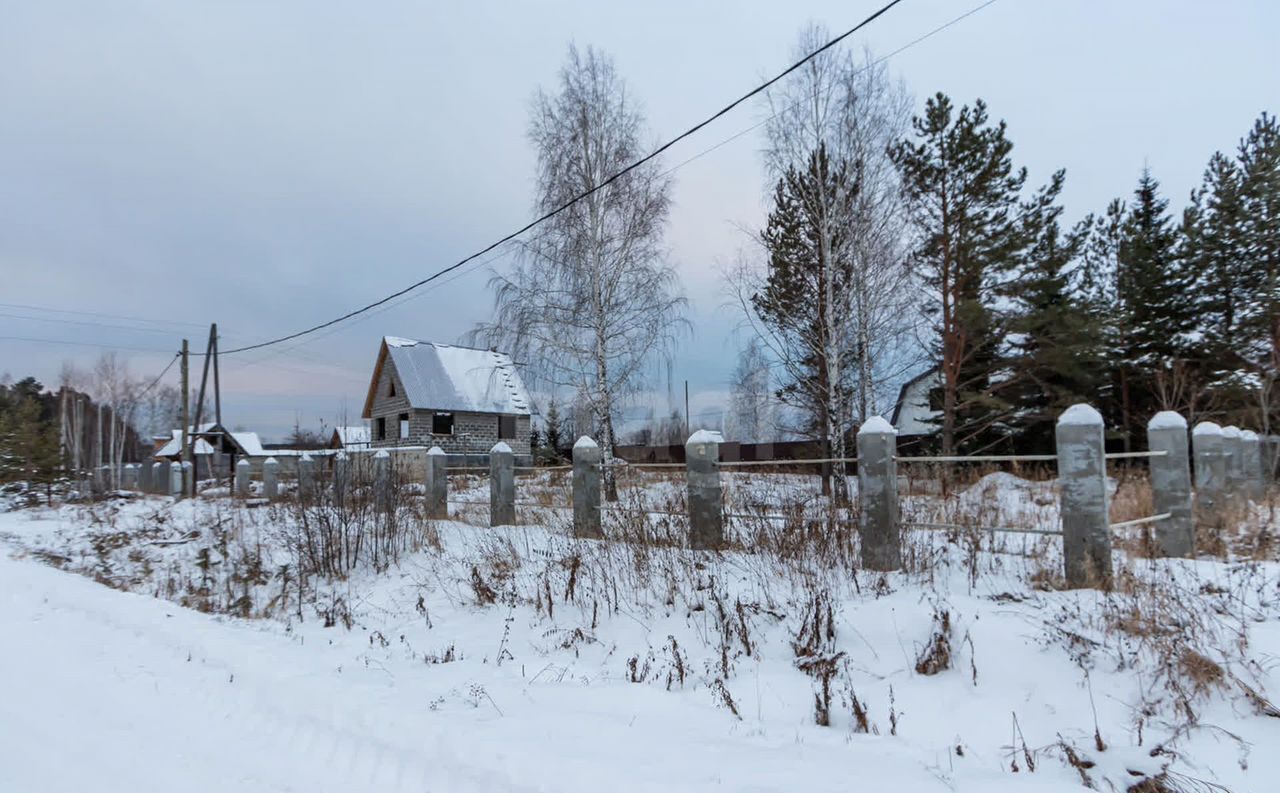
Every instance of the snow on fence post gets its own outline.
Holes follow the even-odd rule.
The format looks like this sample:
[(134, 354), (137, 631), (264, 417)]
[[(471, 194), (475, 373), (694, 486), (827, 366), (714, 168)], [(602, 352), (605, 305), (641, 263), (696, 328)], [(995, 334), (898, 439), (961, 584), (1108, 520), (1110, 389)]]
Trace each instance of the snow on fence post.
[(269, 457), (262, 463), (262, 496), (271, 501), (275, 501), (279, 496), (279, 462), (273, 457)]
[(863, 422), (856, 436), (859, 513), (859, 526), (862, 566), (868, 570), (887, 571), (901, 569), (901, 551), (896, 466), (896, 430), (884, 417), (874, 416)]
[(121, 487), (125, 490), (136, 490), (138, 485), (138, 472), (139, 466), (133, 463), (129, 463), (124, 466), (121, 479)]
[(502, 440), (492, 447), (489, 454), (490, 512), (490, 527), (516, 524), (515, 509), (514, 456), (511, 447)]
[(373, 455), (375, 503), (378, 512), (390, 512), (392, 507), (391, 459), (388, 451), (383, 448)]
[(1170, 517), (1154, 524), (1155, 545), (1160, 555), (1168, 557), (1189, 557), (1194, 555), (1194, 524), (1187, 424), (1182, 416), (1172, 411), (1161, 411), (1150, 420), (1147, 431), (1149, 451), (1165, 453), (1161, 456), (1151, 456), (1149, 462), (1154, 508), (1156, 514), (1169, 513)]
[(588, 436), (584, 435), (574, 444), (572, 452), (573, 460), (572, 481), (573, 523), (574, 536), (580, 538), (602, 538), (601, 501), (601, 451), (597, 443)]
[(252, 465), (249, 459), (242, 457), (237, 462), (235, 467), (233, 479), (234, 481), (234, 495), (240, 498), (248, 498), (250, 494), (250, 485), (252, 469)]
[(163, 461), (158, 460), (152, 464), (151, 483), (152, 492), (158, 495), (164, 495), (169, 493), (169, 465)]
[(1244, 493), (1245, 475), (1243, 455), (1243, 447), (1240, 429), (1232, 424), (1222, 428), (1223, 446), (1222, 450), (1225, 460), (1225, 494), (1232, 499), (1240, 498)]
[(448, 519), (447, 500), (448, 481), (447, 464), (447, 454), (438, 446), (433, 446), (427, 453), (427, 481), (426, 486), (427, 494), (427, 518), (437, 520)]
[(719, 548), (723, 543), (723, 522), (721, 484), (718, 470), (720, 434), (702, 429), (691, 435), (685, 445), (689, 524), (689, 544), (691, 549), (704, 550)]
[(1065, 578), (1069, 587), (1109, 586), (1112, 573), (1111, 544), (1104, 438), (1104, 423), (1101, 415), (1089, 404), (1079, 403), (1069, 408), (1059, 417), (1056, 427), (1057, 464), (1061, 491), (1060, 504), (1063, 538)]
[(314, 494), (316, 474), (316, 463), (309, 453), (304, 451), (300, 456), (297, 462), (297, 473), (298, 495), (299, 500), (305, 502), (310, 501)]
[(1254, 502), (1261, 502), (1265, 492), (1265, 481), (1263, 477), (1263, 468), (1261, 442), (1259, 436), (1251, 430), (1243, 430), (1240, 436), (1241, 450), (1243, 495)]
[(175, 461), (169, 465), (167, 484), (167, 492), (177, 500), (181, 500), (185, 495), (187, 491), (184, 487), (184, 468), (181, 462)]

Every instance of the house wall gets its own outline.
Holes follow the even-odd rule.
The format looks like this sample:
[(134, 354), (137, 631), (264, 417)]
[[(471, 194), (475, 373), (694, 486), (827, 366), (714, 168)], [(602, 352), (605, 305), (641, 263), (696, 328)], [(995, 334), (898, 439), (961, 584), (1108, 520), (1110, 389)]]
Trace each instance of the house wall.
[[(409, 445), (438, 446), (451, 455), (476, 454), (487, 454), (498, 441), (499, 415), (492, 413), (476, 413), (454, 412), (453, 435), (436, 435), (431, 432), (435, 411), (427, 409), (411, 410), (392, 360), (389, 356), (383, 365), (370, 415), (371, 445), (377, 448)], [(516, 416), (516, 438), (505, 440), (517, 456), (530, 456), (530, 416)], [(399, 415), (409, 414), (409, 438), (399, 438)], [(377, 433), (377, 418), (386, 418), (387, 437), (379, 440)], [(388, 396), (389, 387), (393, 379), (396, 385), (396, 397)]]

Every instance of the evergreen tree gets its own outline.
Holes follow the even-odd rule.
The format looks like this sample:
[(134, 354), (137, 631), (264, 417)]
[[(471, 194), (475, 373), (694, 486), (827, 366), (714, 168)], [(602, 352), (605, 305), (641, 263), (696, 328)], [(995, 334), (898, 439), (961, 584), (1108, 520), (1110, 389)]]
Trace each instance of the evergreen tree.
[(1168, 211), (1168, 201), (1160, 196), (1158, 181), (1145, 168), (1121, 227), (1116, 252), (1116, 307), (1118, 318), (1115, 367), (1120, 414), (1119, 428), (1127, 450), (1145, 438), (1146, 421), (1159, 409), (1187, 410), (1194, 376), (1187, 363), (1195, 359), (1199, 340), (1195, 335), (1194, 274), (1185, 266), (1179, 253), (1178, 234)]
[(1259, 375), (1273, 382), (1280, 367), (1280, 124), (1275, 116), (1263, 113), (1241, 145), (1239, 153), (1242, 255), (1246, 260), (1241, 266), (1254, 274), (1246, 285), (1245, 303), (1242, 307), (1241, 328), (1247, 338), (1246, 353)]
[(899, 168), (921, 242), (915, 254), (930, 292), (927, 310), (934, 323), (936, 338), (934, 356), (940, 367), (942, 395), (940, 426), (943, 454), (985, 448), (998, 439), (997, 424), (1007, 416), (1008, 407), (991, 389), (1000, 357), (1001, 319), (993, 307), (993, 293), (1028, 242), (1018, 218), (1020, 194), (1027, 177), (1025, 169), (1014, 170), (1005, 122), (990, 124), (983, 100), (955, 111), (949, 98), (941, 93), (928, 100), (923, 116), (913, 119), (914, 139), (901, 141), (890, 152)]
[(544, 437), (549, 461), (560, 461), (560, 450), (563, 445), (563, 424), (564, 420), (559, 411), (555, 398), (554, 397), (549, 401), (547, 414), (544, 418)]
[(1006, 364), (1009, 379), (997, 389), (1011, 406), (1012, 414), (1007, 422), (1021, 449), (1053, 450), (1056, 416), (1072, 404), (1096, 399), (1102, 335), (1092, 317), (1080, 283), (1083, 274), (1077, 266), (1086, 235), (1085, 226), (1064, 234), (1058, 225), (1062, 211), (1057, 202), (1064, 176), (1059, 171), (1025, 214), (1027, 236), (1033, 240), (1005, 291), (1012, 308), (1007, 324), (1009, 336)]

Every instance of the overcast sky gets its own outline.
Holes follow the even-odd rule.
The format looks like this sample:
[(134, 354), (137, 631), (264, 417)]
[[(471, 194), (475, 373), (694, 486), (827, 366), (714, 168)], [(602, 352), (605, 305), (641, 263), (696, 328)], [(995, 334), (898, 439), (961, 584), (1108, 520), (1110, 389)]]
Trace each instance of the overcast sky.
[[(654, 141), (671, 137), (786, 64), (798, 29), (812, 20), (843, 31), (881, 3), (841, 1), (578, 3), (76, 2), (0, 0), (0, 374), (33, 375), (52, 386), (64, 360), (89, 367), (103, 348), (17, 340), (46, 339), (119, 348), (139, 376), (158, 374), (185, 333), (201, 349), (209, 321), (218, 321), (224, 349), (301, 329), (381, 297), (459, 259), (528, 221), (534, 156), (524, 135), (530, 98), (538, 86), (552, 86), (570, 41), (606, 50), (643, 105)], [(1066, 209), (1073, 220), (1130, 191), (1145, 162), (1179, 209), (1214, 150), (1231, 150), (1262, 110), (1280, 111), (1280, 2), (998, 0), (993, 5), (890, 60), (918, 101), (941, 89), (960, 103), (985, 98), (994, 117), (1007, 119), (1016, 159), (1038, 184), (1059, 166), (1067, 169)], [(224, 419), (274, 438), (291, 428), (358, 417), (381, 335), (453, 341), (491, 310), (486, 275), (507, 262), (501, 257), (309, 342), (224, 359)], [(740, 339), (719, 275), (766, 213), (758, 131), (739, 138), (677, 170), (668, 244), (690, 299), (694, 332), (674, 364), (675, 393), (690, 381), (695, 418), (722, 405)], [(849, 44), (889, 53), (974, 6), (981, 0), (906, 0)], [(672, 151), (665, 163), (675, 165), (759, 122), (762, 106), (743, 107)], [(669, 409), (665, 380), (648, 400), (661, 414)]]

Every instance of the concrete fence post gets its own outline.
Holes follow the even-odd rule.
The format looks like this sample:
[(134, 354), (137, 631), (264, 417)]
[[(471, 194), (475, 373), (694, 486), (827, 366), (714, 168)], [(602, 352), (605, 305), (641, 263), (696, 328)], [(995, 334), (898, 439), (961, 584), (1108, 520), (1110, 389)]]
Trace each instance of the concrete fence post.
[(96, 491), (100, 494), (104, 494), (113, 488), (112, 475), (112, 467), (109, 465), (102, 465), (96, 469), (95, 476)]
[(448, 489), (447, 454), (438, 446), (433, 446), (428, 450), (426, 463), (427, 477), (426, 505), (428, 518), (436, 520), (448, 520), (447, 496)]
[(168, 478), (168, 494), (172, 496), (177, 500), (181, 500), (185, 496), (187, 492), (184, 486), (184, 468), (181, 462), (174, 461), (169, 465)]
[(1250, 430), (1243, 430), (1240, 435), (1241, 449), (1243, 495), (1254, 502), (1259, 503), (1263, 500), (1266, 488), (1264, 476), (1261, 441), (1257, 433)]
[(137, 486), (139, 491), (143, 493), (150, 493), (153, 488), (152, 482), (153, 474), (153, 463), (145, 460), (138, 466), (138, 475)]
[(383, 512), (390, 512), (393, 506), (392, 500), (391, 459), (388, 450), (382, 449), (373, 455), (375, 502), (377, 510)]
[(719, 469), (719, 444), (722, 437), (717, 433), (705, 430), (699, 430), (691, 435), (685, 444), (689, 523), (689, 543), (691, 548), (697, 550), (717, 549), (723, 545), (724, 537), (722, 507), (722, 496)]
[(350, 464), (347, 453), (343, 450), (338, 450), (333, 456), (332, 485), (333, 503), (341, 509), (345, 503), (346, 495), (350, 479)]
[(309, 453), (303, 452), (298, 459), (297, 466), (298, 499), (302, 501), (309, 501), (313, 498), (315, 493), (316, 463)]
[(133, 463), (125, 464), (122, 472), (121, 483), (122, 489), (132, 491), (137, 489), (138, 485), (138, 474), (139, 466)]
[(1170, 517), (1154, 524), (1155, 545), (1160, 555), (1168, 557), (1193, 557), (1195, 535), (1187, 424), (1183, 417), (1172, 411), (1163, 411), (1155, 415), (1148, 424), (1148, 447), (1151, 452), (1164, 452), (1164, 456), (1153, 456), (1149, 459), (1154, 508), (1157, 514), (1169, 513)]
[(1266, 447), (1268, 451), (1268, 456), (1266, 462), (1267, 477), (1266, 480), (1268, 485), (1280, 479), (1280, 435), (1268, 435)]
[(152, 471), (151, 476), (152, 488), (152, 492), (158, 495), (166, 495), (169, 491), (169, 465), (163, 461), (158, 460), (151, 465)]
[(273, 457), (269, 457), (262, 463), (262, 496), (271, 501), (276, 501), (279, 497), (279, 462)]
[(1197, 424), (1192, 431), (1195, 476), (1196, 506), (1199, 521), (1205, 525), (1216, 527), (1220, 524), (1220, 511), (1224, 505), (1227, 485), (1227, 459), (1222, 428), (1217, 423), (1205, 421)]
[(1104, 439), (1104, 423), (1101, 415), (1090, 405), (1080, 403), (1069, 408), (1059, 417), (1056, 427), (1057, 463), (1061, 493), (1060, 506), (1063, 535), (1065, 577), (1069, 587), (1109, 586), (1112, 573), (1110, 527)]
[(893, 571), (901, 568), (901, 551), (896, 464), (896, 431), (888, 421), (878, 415), (863, 422), (856, 437), (859, 511), (859, 526), (862, 566), (866, 569), (880, 571)]
[(195, 480), (195, 465), (192, 461), (188, 461), (181, 464), (183, 469), (183, 493), (189, 495), (194, 493), (193, 484)]
[(236, 497), (243, 498), (247, 498), (251, 495), (250, 484), (252, 476), (252, 465), (249, 459), (243, 457), (236, 462), (233, 478), (233, 492)]
[(1225, 468), (1226, 473), (1225, 492), (1232, 500), (1244, 496), (1245, 486), (1245, 472), (1243, 456), (1243, 447), (1240, 429), (1232, 424), (1222, 428), (1223, 452), (1226, 461)]
[(490, 483), (490, 526), (515, 525), (516, 521), (515, 512), (514, 457), (511, 446), (500, 440), (491, 450), (489, 455)]
[(584, 435), (574, 444), (572, 452), (573, 460), (572, 481), (573, 523), (574, 536), (581, 538), (602, 538), (601, 501), (601, 465), (602, 455), (599, 445), (591, 438)]

